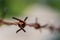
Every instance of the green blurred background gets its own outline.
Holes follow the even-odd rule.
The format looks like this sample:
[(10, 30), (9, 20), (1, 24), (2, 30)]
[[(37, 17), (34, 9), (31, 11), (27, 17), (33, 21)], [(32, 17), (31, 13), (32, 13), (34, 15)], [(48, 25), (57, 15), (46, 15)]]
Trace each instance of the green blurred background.
[(21, 16), (25, 14), (23, 12), (22, 14), (23, 10), (24, 10), (30, 5), (31, 5), (35, 3), (42, 4), (43, 5), (47, 5), (51, 7), (57, 11), (59, 12), (60, 10), (60, 0), (0, 0), (0, 16), (3, 12), (3, 10), (5, 6), (8, 10), (6, 16), (6, 17), (11, 18), (13, 16)]

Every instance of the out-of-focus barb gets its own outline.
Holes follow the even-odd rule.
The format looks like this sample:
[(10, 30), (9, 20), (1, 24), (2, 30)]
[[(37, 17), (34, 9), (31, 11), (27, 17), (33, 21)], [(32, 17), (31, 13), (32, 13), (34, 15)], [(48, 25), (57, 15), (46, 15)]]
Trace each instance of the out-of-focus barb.
[(50, 33), (53, 33), (55, 29), (56, 28), (52, 25), (50, 25), (48, 29), (52, 32)]
[(59, 27), (57, 28), (56, 29), (60, 34), (60, 27)]
[(40, 29), (41, 32), (41, 28), (43, 28), (47, 27), (48, 24), (41, 26), (38, 22), (38, 18), (36, 18), (35, 23), (27, 24), (31, 27), (34, 27), (36, 29)]

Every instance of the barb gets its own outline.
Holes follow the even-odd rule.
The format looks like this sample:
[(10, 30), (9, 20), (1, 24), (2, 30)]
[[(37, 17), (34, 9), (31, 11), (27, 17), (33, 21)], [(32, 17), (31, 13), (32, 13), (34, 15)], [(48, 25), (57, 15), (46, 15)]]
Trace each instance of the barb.
[(27, 31), (24, 29), (25, 25), (22, 25), (18, 24), (18, 25), (20, 29), (19, 29), (15, 32), (17, 33), (22, 30), (25, 32)]
[(17, 33), (22, 30), (25, 32), (27, 32), (22, 28), (20, 29), (19, 29), (15, 32)]
[(18, 21), (23, 22), (22, 20), (15, 17), (11, 17), (14, 19)]
[(23, 20), (25, 21), (29, 18), (27, 17)]

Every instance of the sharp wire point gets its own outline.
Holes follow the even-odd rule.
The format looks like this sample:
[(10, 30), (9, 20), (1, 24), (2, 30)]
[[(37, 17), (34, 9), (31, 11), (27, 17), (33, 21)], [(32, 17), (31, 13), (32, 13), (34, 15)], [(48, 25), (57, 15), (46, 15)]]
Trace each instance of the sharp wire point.
[(27, 17), (23, 20), (25, 21), (29, 18)]

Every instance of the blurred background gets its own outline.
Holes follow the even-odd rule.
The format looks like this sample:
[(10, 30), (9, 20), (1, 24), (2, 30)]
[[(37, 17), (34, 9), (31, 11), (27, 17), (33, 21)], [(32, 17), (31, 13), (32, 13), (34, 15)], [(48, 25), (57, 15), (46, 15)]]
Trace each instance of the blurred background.
[[(12, 17), (15, 17), (23, 19), (27, 16), (29, 17), (27, 21), (27, 23), (34, 23), (35, 21), (36, 16), (38, 18), (38, 22), (42, 25), (47, 24), (47, 23), (52, 24), (57, 27), (60, 25), (60, 0), (0, 0), (0, 17), (1, 19), (1, 15), (5, 12), (3, 11), (5, 7), (7, 10), (6, 14), (4, 18), (5, 21), (5, 19), (12, 20), (13, 21)], [(35, 30), (34, 28), (31, 28), (28, 26), (25, 28), (27, 32), (25, 33), (22, 31), (17, 34), (14, 32), (19, 28), (14, 25), (10, 26), (4, 25), (2, 27), (1, 25), (0, 32), (0, 40), (60, 40), (60, 33), (56, 32), (55, 31), (52, 35), (48, 29), (47, 30), (45, 29), (44, 28), (41, 33), (39, 30)]]

